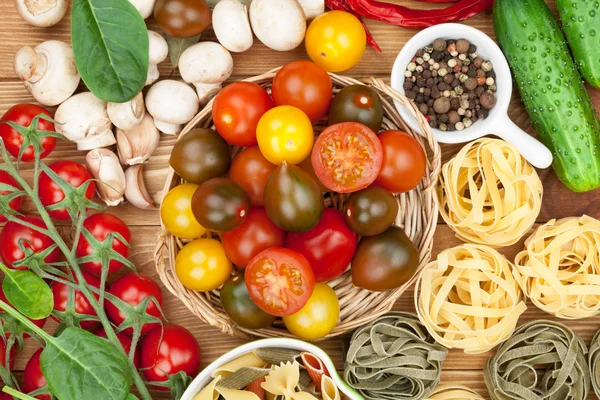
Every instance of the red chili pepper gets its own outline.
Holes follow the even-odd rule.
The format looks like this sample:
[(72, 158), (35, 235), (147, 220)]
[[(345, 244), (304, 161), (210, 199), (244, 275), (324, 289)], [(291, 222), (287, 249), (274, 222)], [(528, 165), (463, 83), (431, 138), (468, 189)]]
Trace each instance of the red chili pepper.
[(454, 3), (458, 1), (459, 0), (415, 0), (420, 2), (437, 3)]
[(382, 52), (382, 50), (373, 37), (368, 28), (364, 22), (361, 16), (354, 12), (346, 2), (346, 0), (325, 0), (325, 4), (329, 9), (334, 10), (342, 10), (350, 13), (356, 16), (360, 21), (365, 31), (367, 42), (367, 44), (379, 52)]
[(492, 6), (495, 0), (459, 0), (454, 4), (444, 9), (424, 10), (417, 10), (394, 4), (383, 2), (376, 0), (345, 0), (345, 3), (356, 13), (364, 17), (403, 27), (412, 28), (420, 28), (448, 22), (464, 20), (482, 12)]

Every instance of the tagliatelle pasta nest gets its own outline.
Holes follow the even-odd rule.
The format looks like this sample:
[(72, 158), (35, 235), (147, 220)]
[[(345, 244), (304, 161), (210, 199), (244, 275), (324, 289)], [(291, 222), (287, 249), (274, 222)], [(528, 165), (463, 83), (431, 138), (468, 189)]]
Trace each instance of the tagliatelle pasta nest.
[(484, 371), (484, 380), (492, 400), (585, 400), (590, 392), (590, 374), (586, 358), (587, 348), (584, 342), (568, 327), (558, 322), (541, 320), (525, 324), (516, 329), (514, 335), (500, 346), (494, 356), (488, 359)]
[(444, 220), (456, 233), (461, 240), (498, 247), (513, 245), (531, 228), (540, 212), (543, 192), (542, 184), (534, 168), (523, 158), (515, 147), (499, 139), (484, 138), (472, 142), (463, 147), (457, 155), (443, 165), (437, 188), (441, 214)]
[(515, 257), (516, 276), (525, 293), (537, 307), (548, 313), (561, 318), (572, 319), (586, 318), (600, 314), (600, 221), (585, 215), (579, 218), (573, 217), (550, 221), (537, 229), (525, 242), (525, 249)]
[(452, 384), (442, 384), (437, 386), (431, 395), (427, 400), (485, 400), (477, 392), (467, 387), (462, 385)]
[(482, 353), (490, 350), (510, 336), (515, 328), (519, 317), (526, 309), (523, 293), (512, 273), (513, 265), (501, 254), (492, 248), (484, 245), (464, 244), (441, 252), (434, 261), (425, 266), (417, 281), (415, 289), (415, 304), (419, 318), (436, 341), (449, 348), (459, 348), (470, 354)]

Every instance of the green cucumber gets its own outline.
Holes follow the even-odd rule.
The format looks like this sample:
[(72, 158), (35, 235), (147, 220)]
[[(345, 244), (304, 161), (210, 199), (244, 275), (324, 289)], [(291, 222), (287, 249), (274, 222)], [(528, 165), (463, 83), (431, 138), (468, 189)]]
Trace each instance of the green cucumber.
[(562, 27), (575, 60), (584, 79), (591, 85), (600, 89), (600, 4), (599, 0), (556, 0), (559, 14), (562, 23)]
[(494, 22), (497, 38), (509, 63), (527, 111), (541, 140), (553, 153), (553, 167), (558, 177), (569, 189), (579, 192), (588, 191), (600, 187), (600, 126), (591, 102), (589, 94), (585, 89), (580, 75), (569, 52), (564, 36), (558, 24), (544, 0), (496, 0), (494, 7)]

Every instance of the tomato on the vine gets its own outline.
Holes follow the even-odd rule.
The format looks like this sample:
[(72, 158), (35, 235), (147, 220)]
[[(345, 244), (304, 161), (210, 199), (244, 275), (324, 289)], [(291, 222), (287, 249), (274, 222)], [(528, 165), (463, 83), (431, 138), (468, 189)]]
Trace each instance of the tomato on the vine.
[(332, 100), (332, 82), (327, 72), (313, 62), (301, 60), (288, 63), (279, 70), (273, 80), (272, 94), (275, 105), (288, 105), (296, 107), (303, 111), (308, 116), (312, 123), (316, 122), (326, 115)]
[(395, 193), (405, 192), (411, 190), (417, 186), (422, 179), (426, 171), (427, 159), (424, 151), (421, 145), (413, 138), (404, 132), (396, 130), (389, 130), (381, 133), (379, 136), (383, 150), (383, 160), (381, 170), (375, 182), (379, 185)]
[[(40, 347), (31, 357), (24, 368), (23, 377), (23, 389), (24, 393), (29, 393), (37, 390), (47, 385), (47, 383), (40, 366), (40, 356), (43, 350)], [(51, 396), (47, 394), (44, 394), (35, 396), (36, 399), (45, 400), (51, 400)]]
[(170, 190), (163, 200), (160, 209), (161, 220), (166, 229), (172, 234), (177, 237), (185, 239), (194, 239), (203, 235), (207, 230), (199, 224), (195, 218), (192, 211), (191, 204), (193, 195), (199, 185), (191, 183), (184, 183)]
[[(90, 181), (84, 195), (89, 199), (92, 199), (95, 193), (96, 187), (95, 183), (92, 181), (93, 177), (83, 165), (70, 160), (57, 161), (48, 167), (60, 177), (73, 187), (78, 188), (86, 182)], [(57, 204), (65, 198), (65, 194), (58, 184), (53, 181), (45, 172), (41, 172), (39, 179), (39, 189), (38, 189), (40, 200), (45, 207)], [(66, 208), (55, 210), (49, 210), (48, 213), (51, 217), (61, 220), (66, 220), (70, 219), (69, 214)]]
[(294, 250), (282, 248), (270, 248), (260, 253), (250, 261), (245, 271), (245, 280), (250, 296), (257, 306), (269, 314), (279, 316), (286, 316), (296, 313), (305, 305), (313, 291), (315, 283), (314, 274), (307, 259), (301, 254)]
[(263, 208), (251, 208), (245, 221), (235, 229), (221, 234), (221, 239), (223, 247), (228, 258), (236, 265), (240, 267), (245, 267), (256, 255), (262, 251), (272, 247), (283, 247), (285, 240), (285, 231), (270, 220), (266, 212)]
[[(32, 120), (36, 115), (44, 114), (51, 118), (50, 112), (44, 108), (33, 104), (17, 104), (10, 108), (1, 118), (0, 122), (6, 122), (11, 121), (17, 124), (25, 127), (29, 127)], [(5, 123), (0, 123), (0, 136), (3, 140), (7, 150), (13, 157), (17, 158), (21, 149), (23, 142), (23, 136), (16, 130)], [(41, 139), (41, 143), (43, 151), (40, 155), (42, 159), (48, 156), (56, 146), (56, 138), (48, 136)], [(55, 131), (54, 123), (40, 118), (38, 125), (38, 130)], [(33, 146), (31, 144), (23, 153), (21, 161), (28, 162), (35, 159)]]
[(210, 10), (207, 4), (204, 0), (158, 0), (155, 5), (154, 10), (154, 18), (162, 31), (171, 36), (179, 38), (190, 38), (198, 35), (210, 26), (212, 19)]
[(323, 184), (333, 191), (341, 193), (348, 193), (356, 191), (370, 185), (377, 177), (382, 165), (382, 146), (376, 134), (365, 125), (353, 122), (346, 122), (330, 126), (319, 135), (312, 152), (312, 163), (316, 173)]
[[(67, 309), (70, 287), (67, 285), (57, 281), (56, 281), (51, 284), (54, 300), (54, 309), (63, 313)], [(77, 314), (84, 315), (97, 316), (96, 312), (86, 296), (80, 290), (73, 290), (75, 311)], [(84, 270), (82, 272), (86, 285), (100, 288), (101, 282), (99, 278), (92, 274)], [(99, 327), (100, 323), (96, 321), (81, 321), (81, 328), (86, 330), (93, 331)], [(97, 298), (100, 298), (97, 293), (93, 295)], [(76, 275), (74, 280), (78, 282)]]
[(155, 329), (142, 338), (140, 346), (141, 356), (140, 368), (148, 381), (155, 382), (166, 381), (169, 375), (185, 372), (188, 376), (192, 377), (196, 376), (200, 368), (201, 356), (200, 348), (194, 336), (186, 329), (178, 325), (172, 324), (166, 324)]
[[(19, 191), (21, 188), (17, 181), (6, 171), (0, 171), (0, 184), (5, 184), (11, 186)], [(18, 197), (14, 198), (9, 202), (9, 207), (17, 212), (19, 210), (22, 204), (23, 200), (23, 195)], [(0, 196), (8, 195), (13, 192), (10, 190), (0, 190)], [(6, 217), (0, 214), (0, 223), (7, 221)]]
[(248, 194), (252, 205), (257, 206), (262, 206), (264, 201), (264, 190), (266, 182), (270, 175), (277, 167), (268, 161), (261, 152), (257, 145), (245, 149), (235, 156), (232, 161), (229, 173), (229, 178), (243, 188)]
[(212, 111), (213, 121), (218, 132), (228, 143), (239, 146), (247, 147), (252, 146), (257, 144), (257, 126), (259, 121), (264, 114), (273, 107), (273, 102), (266, 91), (257, 84), (249, 82), (236, 82), (224, 87), (217, 95), (214, 100)]
[[(19, 242), (23, 247), (32, 249), (35, 254), (45, 250), (54, 245), (54, 241), (49, 237), (31, 228), (22, 225), (16, 222), (7, 222), (0, 232), (0, 256), (6, 266), (13, 268), (13, 264), (25, 257), (25, 253), (20, 249)], [(48, 229), (41, 218), (34, 216), (22, 216), (21, 220), (42, 229)], [(59, 249), (57, 248), (44, 258), (46, 263), (52, 263), (58, 261), (60, 253)], [(18, 269), (27, 269), (27, 267), (23, 266)]]
[[(131, 239), (131, 232), (127, 225), (119, 218), (110, 214), (104, 213), (99, 213), (88, 216), (82, 226), (87, 229), (96, 240), (103, 242), (113, 232), (119, 233), (128, 244)], [(84, 236), (82, 233), (77, 244), (76, 253), (77, 257), (83, 257), (93, 253), (93, 247)], [(127, 259), (129, 252), (129, 246), (115, 236), (112, 241), (112, 249)], [(91, 272), (98, 274), (102, 274), (102, 265), (100, 261), (90, 261), (81, 265)], [(109, 264), (108, 272), (114, 272), (121, 268), (122, 262), (112, 259)]]
[[(129, 354), (131, 348), (132, 342), (132, 338), (122, 331), (116, 334), (118, 340), (126, 353)], [(140, 367), (140, 353), (137, 347), (134, 352), (133, 358), (134, 364), (138, 370)], [(106, 334), (105, 329), (101, 328), (94, 334), (99, 337), (106, 338)]]
[[(134, 307), (141, 303), (145, 299), (153, 296), (162, 308), (162, 293), (159, 285), (151, 278), (143, 274), (129, 273), (116, 280), (111, 286), (108, 292)], [(126, 316), (121, 310), (106, 298), (105, 303), (106, 312), (109, 318), (117, 327), (125, 321)], [(146, 313), (160, 319), (162, 315), (160, 310), (157, 306), (154, 301), (149, 301), (146, 309)], [(160, 324), (159, 323), (147, 323), (143, 326), (141, 331), (142, 335), (148, 332)], [(128, 335), (133, 335), (133, 328), (126, 328), (123, 332)]]
[(220, 293), (220, 299), (223, 307), (232, 320), (242, 327), (249, 329), (259, 329), (271, 326), (274, 322), (276, 317), (265, 312), (258, 307), (251, 298), (248, 291), (243, 274), (239, 274), (230, 278), (223, 286)]
[(297, 233), (289, 232), (286, 239), (286, 247), (297, 251), (306, 257), (314, 273), (316, 282), (324, 282), (340, 276), (348, 267), (356, 249), (357, 241), (357, 236), (346, 224), (343, 214), (339, 211), (331, 208), (326, 208), (316, 226), (306, 232)]
[(339, 318), (340, 310), (339, 301), (335, 292), (332, 288), (325, 283), (321, 282), (316, 284), (313, 292), (305, 306), (299, 311), (289, 316), (284, 316), (283, 321), (287, 329), (293, 334), (301, 339), (308, 340), (315, 340), (323, 337), (330, 333), (336, 326)]
[[(0, 364), (4, 367), (6, 367), (6, 341), (2, 338), (0, 336)], [(10, 350), (9, 359), (9, 366), (11, 370), (14, 366), (16, 354), (16, 345), (18, 344), (14, 344)]]
[(185, 245), (179, 252), (176, 258), (175, 265), (176, 274), (180, 281), (186, 288), (200, 292), (207, 292), (218, 288), (229, 278), (232, 268), (231, 262), (226, 255), (222, 245), (219, 241), (207, 238), (197, 239)]

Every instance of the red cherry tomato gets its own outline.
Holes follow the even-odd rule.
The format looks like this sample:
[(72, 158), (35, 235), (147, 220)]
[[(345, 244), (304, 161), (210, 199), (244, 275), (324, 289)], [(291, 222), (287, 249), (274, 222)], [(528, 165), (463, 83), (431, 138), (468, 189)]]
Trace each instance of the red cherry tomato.
[(345, 122), (330, 126), (319, 135), (312, 152), (311, 160), (316, 173), (320, 181), (331, 190), (342, 193), (354, 192), (370, 185), (377, 178), (382, 164), (382, 146), (376, 134), (365, 125), (353, 122)]
[(347, 268), (351, 261), (357, 246), (357, 236), (348, 226), (342, 213), (332, 208), (327, 208), (316, 226), (307, 232), (297, 233), (288, 233), (286, 240), (286, 247), (297, 251), (306, 257), (314, 273), (316, 282), (324, 282), (340, 276)]
[[(0, 122), (11, 121), (28, 128), (32, 120), (36, 115), (43, 114), (51, 116), (50, 112), (44, 108), (33, 104), (17, 104), (10, 108), (2, 117)], [(23, 136), (18, 132), (7, 124), (2, 123), (0, 126), (0, 136), (3, 140), (7, 150), (13, 157), (17, 158), (23, 142)], [(42, 159), (48, 156), (56, 146), (56, 140), (54, 137), (46, 137), (41, 140), (43, 151), (40, 156)], [(39, 118), (38, 130), (55, 131), (54, 123)], [(29, 146), (23, 153), (21, 160), (25, 162), (33, 161), (35, 159), (33, 146)]]
[[(75, 188), (79, 187), (87, 181), (93, 179), (92, 175), (88, 171), (83, 165), (70, 160), (65, 160), (52, 163), (49, 168)], [(39, 178), (39, 194), (42, 204), (46, 207), (53, 205), (63, 200), (65, 197), (63, 190), (43, 171)], [(56, 210), (52, 210), (48, 211), (49, 215), (54, 218), (61, 220), (66, 220), (70, 219), (67, 208)], [(84, 195), (91, 200), (95, 193), (96, 187), (94, 182), (91, 181)]]
[[(9, 185), (15, 188), (20, 190), (21, 188), (17, 182), (8, 172), (4, 171), (0, 171), (0, 183)], [(19, 196), (11, 200), (9, 203), (10, 208), (16, 211), (20, 209), (23, 200), (23, 196)], [(8, 190), (0, 190), (0, 195), (7, 195), (12, 192)], [(0, 215), (0, 223), (6, 222), (8, 220), (2, 215)]]
[[(132, 306), (136, 306), (142, 302), (147, 297), (153, 296), (162, 307), (162, 293), (158, 284), (151, 278), (146, 275), (131, 273), (123, 276), (113, 283), (109, 292)], [(105, 306), (108, 316), (113, 323), (118, 326), (125, 320), (125, 315), (114, 305), (106, 299)], [(159, 309), (154, 302), (150, 301), (146, 309), (147, 313), (158, 318), (162, 317)], [(142, 334), (147, 333), (158, 325), (158, 323), (147, 323), (142, 328)], [(133, 329), (129, 328), (123, 331), (123, 332), (129, 335), (133, 335)]]
[(383, 131), (379, 136), (383, 150), (383, 161), (381, 169), (375, 183), (395, 193), (405, 192), (413, 189), (419, 184), (425, 174), (427, 162), (425, 152), (419, 143), (409, 135), (401, 131), (395, 130)]
[[(46, 322), (47, 318), (39, 319), (40, 320), (35, 320), (28, 318), (28, 319), (38, 327), (43, 328)], [(14, 307), (11, 302), (7, 299), (2, 289), (1, 284), (0, 287), (0, 300), (8, 304), (14, 308)], [(22, 337), (26, 338), (30, 336), (29, 334), (25, 333)], [(7, 336), (7, 338), (10, 334), (10, 332), (5, 332)], [(0, 319), (0, 323), (4, 324), (4, 321)], [(2, 310), (1, 308), (0, 311)]]
[(276, 165), (269, 162), (260, 151), (258, 145), (246, 148), (233, 158), (229, 174), (230, 179), (238, 184), (248, 193), (252, 205), (257, 206), (262, 206), (264, 202), (263, 194), (266, 182), (272, 172), (276, 169)]
[[(54, 297), (54, 309), (58, 311), (64, 312), (67, 308), (69, 292), (69, 287), (62, 283), (54, 281), (51, 286)], [(75, 310), (78, 314), (95, 316), (97, 315), (91, 304), (83, 293), (78, 290), (73, 290), (74, 298)], [(101, 283), (100, 279), (94, 275), (86, 271), (82, 271), (83, 276), (88, 286), (90, 285), (99, 288)], [(86, 330), (93, 331), (99, 327), (100, 323), (96, 321), (81, 321), (81, 328)], [(99, 294), (94, 294), (97, 299)], [(74, 280), (78, 281), (76, 276)]]
[(256, 255), (262, 251), (272, 247), (283, 247), (285, 240), (285, 232), (271, 221), (263, 208), (252, 208), (244, 222), (233, 230), (221, 233), (221, 240), (227, 257), (236, 265), (240, 267), (245, 267)]
[[(126, 241), (130, 243), (131, 237), (131, 232), (126, 224), (119, 218), (110, 214), (104, 213), (100, 213), (88, 216), (83, 224), (84, 228), (88, 229), (94, 238), (101, 242), (105, 240), (111, 232), (116, 232), (121, 234)], [(77, 257), (83, 257), (93, 253), (93, 248), (82, 233), (78, 242), (76, 251)], [(128, 257), (129, 251), (129, 247), (120, 240), (115, 237), (112, 244), (112, 249), (124, 257)], [(100, 261), (93, 261), (82, 264), (82, 266), (93, 273), (101, 274), (102, 268)], [(109, 273), (116, 271), (121, 268), (122, 263), (116, 260), (111, 260), (109, 266)]]
[[(116, 335), (124, 350), (128, 355), (131, 349), (132, 341), (130, 336), (123, 332), (116, 333)], [(136, 368), (140, 368), (140, 354), (137, 348), (134, 353), (134, 364)], [(94, 334), (99, 337), (106, 338), (106, 334), (105, 329), (101, 328)]]
[(304, 112), (314, 124), (327, 114), (332, 100), (332, 82), (327, 72), (323, 69), (314, 63), (309, 61), (294, 61), (283, 66), (277, 73), (273, 81), (272, 94), (275, 105), (290, 105), (298, 108)]
[(182, 371), (191, 377), (196, 376), (199, 370), (201, 359), (200, 348), (194, 336), (187, 330), (179, 325), (171, 324), (166, 324), (162, 327), (158, 327), (146, 335), (141, 342), (141, 368), (145, 377), (149, 381), (166, 381), (169, 375), (175, 374)]
[(269, 314), (277, 316), (289, 316), (299, 311), (306, 304), (312, 293), (315, 282), (314, 274), (307, 259), (297, 251), (283, 248), (270, 248), (260, 253), (250, 261), (245, 272), (245, 280), (250, 296), (257, 306)]
[(257, 145), (256, 130), (259, 121), (263, 114), (273, 107), (273, 103), (267, 92), (257, 84), (248, 82), (235, 82), (222, 89), (215, 98), (213, 105), (212, 112), (213, 121), (218, 132), (228, 143), (235, 145), (247, 147)]
[[(19, 248), (19, 242), (22, 242), (24, 248), (30, 248), (37, 253), (47, 249), (54, 244), (53, 240), (49, 237), (16, 222), (7, 222), (0, 232), (0, 255), (3, 261), (9, 268), (13, 268), (13, 263), (24, 258), (26, 254)], [(20, 218), (26, 222), (43, 229), (47, 228), (45, 224), (41, 218), (33, 216), (24, 216)], [(54, 249), (45, 259), (45, 263), (52, 263), (58, 261), (59, 255), (59, 249)], [(18, 269), (27, 269), (24, 265)]]
[[(46, 380), (42, 372), (40, 364), (40, 356), (43, 350), (40, 348), (30, 358), (25, 367), (23, 375), (23, 389), (24, 393), (29, 393), (41, 388), (47, 384)], [(51, 396), (46, 394), (34, 396), (36, 399), (45, 400), (51, 400)]]

